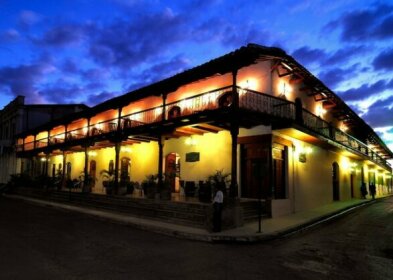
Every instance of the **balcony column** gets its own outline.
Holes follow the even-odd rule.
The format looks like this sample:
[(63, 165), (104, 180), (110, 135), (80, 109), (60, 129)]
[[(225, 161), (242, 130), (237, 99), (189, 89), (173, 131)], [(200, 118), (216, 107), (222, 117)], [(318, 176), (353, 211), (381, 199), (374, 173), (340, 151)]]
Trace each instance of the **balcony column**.
[(50, 158), (49, 153), (45, 155), (45, 161), (46, 159), (45, 164), (46, 168), (45, 169), (45, 176), (48, 177), (49, 173), (49, 162)]
[(166, 104), (167, 94), (163, 94), (162, 96), (163, 100), (162, 115), (162, 121), (165, 121), (166, 119)]
[(90, 137), (90, 123), (91, 119), (89, 118), (87, 118), (87, 129), (85, 137), (86, 138)]
[(47, 140), (47, 146), (51, 145), (50, 144), (50, 130), (47, 130), (48, 135)]
[(85, 158), (84, 165), (84, 190), (86, 186), (87, 188), (88, 180), (89, 182), (88, 177), (88, 168), (89, 156), (88, 154), (89, 150), (87, 144), (84, 149)]
[(118, 140), (115, 144), (115, 171), (114, 176), (115, 174), (114, 183), (114, 188), (113, 193), (116, 194), (118, 193), (119, 181), (118, 183), (119, 177), (119, 162), (120, 154), (121, 144), (121, 140), (119, 143)]
[(121, 107), (118, 109), (118, 113), (117, 128), (117, 132), (120, 133), (121, 129), (121, 123), (122, 117), (121, 119), (122, 111), (123, 107)]
[(239, 104), (239, 97), (237, 89), (237, 68), (232, 73), (233, 80), (232, 89), (232, 113), (230, 133), (231, 133), (231, 143), (232, 141), (231, 150), (231, 176), (230, 191), (229, 195), (231, 198), (235, 198), (238, 196), (237, 173), (237, 147), (239, 128), (238, 118)]
[(68, 130), (68, 125), (65, 125), (64, 140), (64, 144), (66, 142), (68, 137), (67, 138)]
[(65, 152), (65, 151), (64, 149), (62, 153), (63, 155), (63, 159), (62, 174), (62, 186), (65, 186), (66, 180), (66, 160), (67, 156)]
[(158, 144), (159, 149), (158, 154), (158, 189), (162, 189), (161, 188), (163, 185), (163, 152), (164, 144), (165, 140), (163, 136), (160, 135), (159, 137)]

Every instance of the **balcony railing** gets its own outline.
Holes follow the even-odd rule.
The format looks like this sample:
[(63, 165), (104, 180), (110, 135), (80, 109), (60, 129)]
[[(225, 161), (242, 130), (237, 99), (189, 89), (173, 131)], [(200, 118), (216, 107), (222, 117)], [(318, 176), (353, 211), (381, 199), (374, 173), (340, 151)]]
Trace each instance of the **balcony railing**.
[[(295, 103), (263, 93), (238, 87), (239, 101), (239, 108), (266, 114), (281, 119), (285, 119), (299, 124), (318, 134), (334, 141), (368, 157), (378, 163), (390, 166), (388, 162), (376, 153), (371, 150), (367, 145), (346, 133), (332, 126), (327, 122), (305, 109), (297, 110)], [(79, 128), (63, 133), (49, 136), (49, 145), (51, 145), (99, 135), (140, 126), (162, 122), (163, 105), (151, 108), (125, 115), (120, 117), (120, 127), (118, 130), (118, 120), (117, 118), (90, 125), (89, 127)], [(232, 101), (231, 93), (233, 86), (227, 86), (218, 89), (188, 97), (184, 99), (166, 104), (166, 114), (164, 120), (168, 120), (190, 115), (231, 105)], [(31, 150), (48, 146), (48, 139), (41, 139), (41, 140), (24, 144), (24, 150)], [(17, 151), (23, 151), (23, 145), (17, 145)], [(227, 95), (228, 100), (221, 100)]]
[(377, 163), (382, 164), (386, 166), (391, 167), (391, 165), (383, 158), (376, 153), (371, 150), (367, 145), (350, 135), (334, 127), (330, 124), (319, 117), (315, 115), (304, 109), (303, 108), (302, 114), (303, 120), (303, 125), (309, 129), (320, 134), (325, 137), (335, 141), (346, 147), (351, 149), (356, 152), (360, 153), (367, 156)]

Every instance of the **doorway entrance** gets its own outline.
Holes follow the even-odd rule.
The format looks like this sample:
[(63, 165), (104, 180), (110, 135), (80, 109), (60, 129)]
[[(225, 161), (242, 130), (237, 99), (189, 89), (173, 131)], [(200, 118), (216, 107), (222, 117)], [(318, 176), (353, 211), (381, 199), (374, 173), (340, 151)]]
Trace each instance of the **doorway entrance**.
[(179, 154), (175, 153), (170, 153), (166, 156), (165, 163), (165, 172), (166, 180), (170, 180), (169, 181), (171, 188), (171, 192), (176, 193), (180, 192), (180, 158)]
[(92, 180), (91, 181), (91, 187), (93, 188), (95, 187), (96, 177), (96, 162), (95, 160), (91, 160), (90, 163), (89, 174)]
[(333, 199), (334, 201), (338, 201), (339, 199), (339, 166), (337, 162), (334, 162), (332, 165), (332, 179), (333, 195)]
[(248, 143), (241, 146), (241, 193), (242, 197), (247, 198), (266, 198), (271, 195), (270, 184), (270, 170), (269, 166), (270, 152), (270, 148), (267, 144), (263, 143)]

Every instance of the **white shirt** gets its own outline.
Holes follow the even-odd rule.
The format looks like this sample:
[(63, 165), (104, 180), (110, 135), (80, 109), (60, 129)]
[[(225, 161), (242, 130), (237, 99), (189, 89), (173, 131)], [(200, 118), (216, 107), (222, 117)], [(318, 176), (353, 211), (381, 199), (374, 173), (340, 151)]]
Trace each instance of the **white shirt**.
[(220, 190), (218, 190), (215, 195), (214, 200), (213, 198), (213, 203), (223, 203), (223, 192)]

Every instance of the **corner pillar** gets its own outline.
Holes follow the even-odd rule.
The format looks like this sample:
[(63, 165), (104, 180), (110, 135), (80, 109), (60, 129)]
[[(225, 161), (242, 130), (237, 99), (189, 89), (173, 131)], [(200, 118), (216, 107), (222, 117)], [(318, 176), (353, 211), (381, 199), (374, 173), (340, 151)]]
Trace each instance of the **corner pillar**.
[(164, 141), (165, 141), (163, 136), (160, 135), (158, 142), (159, 149), (158, 154), (158, 186), (160, 190), (163, 185), (163, 155)]
[(119, 182), (119, 160), (120, 156), (121, 142), (116, 142), (115, 145), (115, 167), (114, 188), (113, 193), (116, 194), (118, 193)]

